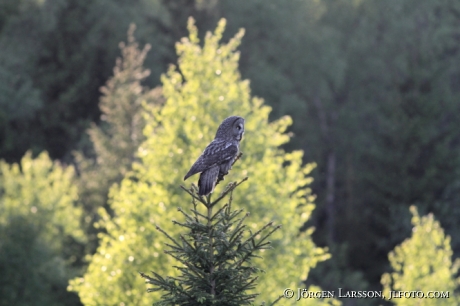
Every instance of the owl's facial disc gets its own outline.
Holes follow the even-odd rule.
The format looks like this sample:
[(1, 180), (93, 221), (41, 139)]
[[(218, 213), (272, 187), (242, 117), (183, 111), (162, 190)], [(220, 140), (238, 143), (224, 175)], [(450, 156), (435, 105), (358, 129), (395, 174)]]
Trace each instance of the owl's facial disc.
[(239, 141), (241, 141), (242, 137), (244, 133), (244, 126), (242, 122), (238, 123), (235, 127), (235, 132), (236, 136), (235, 138)]

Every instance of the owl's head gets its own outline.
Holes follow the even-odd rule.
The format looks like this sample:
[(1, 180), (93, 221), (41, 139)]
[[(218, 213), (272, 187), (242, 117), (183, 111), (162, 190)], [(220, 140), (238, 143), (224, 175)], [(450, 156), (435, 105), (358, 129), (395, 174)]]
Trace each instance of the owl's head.
[(231, 139), (234, 140), (241, 141), (242, 137), (244, 133), (244, 120), (242, 117), (236, 116), (231, 116), (227, 118), (220, 124), (220, 125), (217, 131), (215, 138)]

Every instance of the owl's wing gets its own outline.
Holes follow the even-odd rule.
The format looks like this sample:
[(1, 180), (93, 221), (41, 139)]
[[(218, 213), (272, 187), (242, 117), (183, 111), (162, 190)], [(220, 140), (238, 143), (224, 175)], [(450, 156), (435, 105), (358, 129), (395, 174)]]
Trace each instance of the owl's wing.
[(216, 183), (219, 173), (219, 166), (216, 165), (207, 169), (201, 173), (198, 183), (199, 191), (198, 193), (201, 195), (207, 195), (213, 191), (215, 187)]
[(198, 159), (192, 166), (188, 173), (185, 175), (184, 180), (193, 175), (204, 171), (216, 165), (219, 165), (235, 157), (238, 152), (238, 146), (230, 142), (214, 139), (206, 148), (202, 154)]

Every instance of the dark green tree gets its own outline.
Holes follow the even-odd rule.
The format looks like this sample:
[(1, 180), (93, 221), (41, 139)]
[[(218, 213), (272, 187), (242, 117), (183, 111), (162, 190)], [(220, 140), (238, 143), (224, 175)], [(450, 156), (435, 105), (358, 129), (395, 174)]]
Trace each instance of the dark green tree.
[[(177, 260), (180, 264), (177, 268), (179, 275), (164, 277), (153, 271), (151, 276), (141, 273), (147, 283), (155, 286), (147, 290), (165, 292), (157, 305), (252, 305), (256, 296), (257, 273), (264, 272), (255, 266), (254, 260), (262, 250), (270, 249), (269, 236), (280, 227), (270, 222), (258, 230), (252, 230), (245, 223), (249, 213), (244, 214), (242, 209), (232, 210), (232, 191), (247, 178), (238, 183), (230, 183), (221, 194), (217, 196), (215, 200), (211, 200), (211, 195), (206, 197), (198, 195), (196, 185), (184, 190), (191, 195), (193, 208), (188, 213), (181, 208), (177, 209), (185, 216), (185, 221), (181, 222), (173, 220), (174, 224), (181, 226), (184, 232), (175, 238), (157, 226), (158, 230), (168, 237), (169, 241), (165, 253)], [(225, 205), (220, 204), (228, 195), (228, 201)]]
[[(450, 219), (454, 209), (450, 210), (443, 200), (449, 186), (455, 184), (459, 167), (460, 114), (458, 76), (459, 53), (454, 48), (456, 37), (458, 3), (452, 1), (442, 2), (426, 0), (420, 2), (406, 0), (402, 1), (375, 2), (366, 4), (366, 23), (370, 31), (374, 33), (373, 53), (376, 58), (373, 77), (380, 85), (375, 87), (367, 107), (362, 109), (360, 116), (363, 129), (367, 135), (365, 145), (355, 147), (361, 162), (355, 167), (359, 183), (355, 186), (361, 192), (356, 204), (361, 210), (361, 220), (356, 227), (367, 233), (366, 243), (355, 246), (355, 253), (362, 254), (372, 249), (373, 259), (357, 257), (355, 263), (369, 271), (369, 276), (375, 279), (384, 272), (386, 264), (386, 254), (410, 234), (408, 206), (416, 204), (422, 214), (434, 213), (442, 224)], [(450, 227), (451, 234), (460, 230)]]
[[(73, 159), (72, 154), (91, 122), (99, 123), (100, 111), (98, 107), (99, 89), (110, 76), (112, 67), (117, 55), (117, 45), (122, 40), (130, 23), (135, 22), (140, 28), (141, 41), (155, 46), (155, 51), (150, 54), (148, 61), (152, 73), (147, 81), (150, 85), (159, 83), (159, 77), (169, 61), (168, 53), (173, 54), (173, 41), (162, 30), (153, 25), (154, 21), (162, 18), (165, 12), (159, 1), (142, 0), (133, 2), (99, 0), (84, 2), (72, 0), (57, 0), (37, 1), (32, 0), (21, 3), (19, 11), (12, 8), (0, 35), (0, 98), (2, 109), (0, 116), (0, 126), (5, 136), (0, 135), (0, 154), (10, 161), (18, 161), (27, 149), (32, 149), (35, 154), (43, 150), (48, 151), (51, 157), (69, 161)], [(16, 115), (18, 109), (25, 114), (20, 117)]]

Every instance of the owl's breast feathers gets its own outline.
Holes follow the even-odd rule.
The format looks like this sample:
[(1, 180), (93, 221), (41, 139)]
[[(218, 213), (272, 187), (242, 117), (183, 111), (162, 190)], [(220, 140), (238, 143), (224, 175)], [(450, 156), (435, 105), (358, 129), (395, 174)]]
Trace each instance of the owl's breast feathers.
[(217, 165), (219, 166), (224, 163), (228, 163), (229, 161), (234, 159), (238, 153), (239, 149), (238, 142), (227, 141), (223, 139), (214, 139), (205, 149), (202, 154), (192, 166), (188, 173), (185, 175), (184, 180), (193, 175), (204, 171), (212, 167)]

